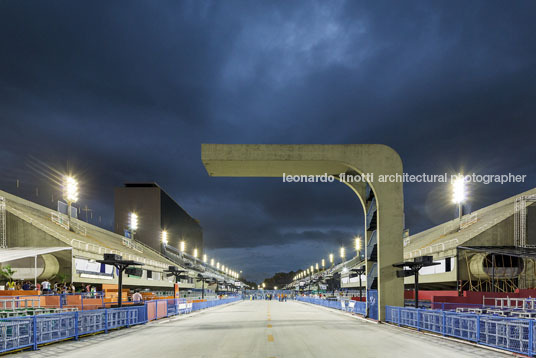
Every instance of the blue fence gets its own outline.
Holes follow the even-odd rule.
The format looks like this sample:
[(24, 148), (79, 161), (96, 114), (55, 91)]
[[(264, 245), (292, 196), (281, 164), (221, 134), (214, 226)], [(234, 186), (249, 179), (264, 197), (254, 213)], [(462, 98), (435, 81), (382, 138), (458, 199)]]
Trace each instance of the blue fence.
[[(147, 323), (147, 313), (147, 304), (117, 308), (113, 308), (39, 315), (23, 317), (4, 318), (0, 319), (0, 353), (27, 348), (37, 349), (38, 345), (69, 339), (77, 339), (81, 336), (99, 332), (107, 332), (112, 329)], [(190, 303), (189, 312), (238, 301), (238, 296), (225, 299)], [(186, 301), (182, 299), (168, 301), (168, 309), (166, 317), (172, 316), (183, 312), (178, 308), (183, 304), (187, 305)]]
[(366, 317), (366, 303), (357, 301), (340, 301), (336, 300), (324, 299), (313, 298), (307, 297), (297, 296), (296, 299), (298, 301), (309, 303), (331, 308), (362, 315)]
[(533, 356), (536, 351), (534, 320), (495, 316), (460, 313), (445, 311), (386, 306), (386, 321), (401, 326), (406, 326), (426, 331), (434, 332), (446, 336), (450, 336), (501, 349)]

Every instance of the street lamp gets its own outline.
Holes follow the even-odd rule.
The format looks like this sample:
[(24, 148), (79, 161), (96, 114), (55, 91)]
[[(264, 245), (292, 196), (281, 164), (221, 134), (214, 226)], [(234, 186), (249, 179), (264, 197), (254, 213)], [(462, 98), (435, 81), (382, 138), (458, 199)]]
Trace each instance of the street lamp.
[(453, 198), (452, 196), (453, 203), (458, 205), (458, 215), (461, 224), (461, 220), (463, 213), (463, 202), (465, 201), (466, 197), (465, 182), (463, 174), (459, 174), (452, 182), (452, 192)]
[(212, 258), (210, 261), (210, 265), (213, 266), (214, 266), (214, 261), (216, 261)]
[(129, 230), (131, 235), (131, 239), (134, 239), (134, 236), (138, 228), (138, 216), (136, 213), (132, 212), (130, 212), (129, 215)]
[(216, 267), (219, 271), (220, 267), (220, 263), (218, 261), (216, 264)]
[(319, 265), (317, 262), (315, 267), (318, 272), (319, 270)]
[(168, 239), (167, 230), (166, 232), (165, 230), (161, 232), (161, 239), (163, 244), (166, 245), (168, 244)]
[(321, 262), (322, 269), (324, 270), (325, 266), (325, 259), (322, 259)]

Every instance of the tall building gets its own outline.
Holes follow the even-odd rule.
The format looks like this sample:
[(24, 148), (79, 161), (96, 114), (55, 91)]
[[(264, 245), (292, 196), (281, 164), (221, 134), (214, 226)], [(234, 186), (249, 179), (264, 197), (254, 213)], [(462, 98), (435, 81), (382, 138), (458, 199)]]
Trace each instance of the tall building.
[(129, 223), (129, 214), (133, 212), (138, 216), (138, 227), (134, 235), (135, 240), (143, 243), (158, 251), (161, 250), (162, 231), (166, 231), (168, 245), (180, 249), (182, 240), (185, 244), (185, 251), (191, 255), (196, 248), (200, 257), (203, 252), (203, 240), (202, 229), (198, 221), (190, 216), (183, 208), (155, 183), (127, 183), (124, 187), (116, 188), (114, 193), (115, 211), (114, 231), (121, 235), (128, 235)]

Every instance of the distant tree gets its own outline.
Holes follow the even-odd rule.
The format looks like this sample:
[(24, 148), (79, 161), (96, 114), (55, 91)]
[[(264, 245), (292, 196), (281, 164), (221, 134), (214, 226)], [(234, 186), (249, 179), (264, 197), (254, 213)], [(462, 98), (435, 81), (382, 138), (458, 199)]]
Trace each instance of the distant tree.
[(0, 274), (2, 280), (6, 282), (12, 281), (13, 279), (13, 277), (16, 272), (16, 271), (12, 269), (10, 265), (6, 265), (6, 266), (1, 267)]
[(59, 273), (57, 274), (56, 274), (54, 278), (58, 281), (63, 284), (66, 282), (67, 276), (67, 275), (63, 273)]

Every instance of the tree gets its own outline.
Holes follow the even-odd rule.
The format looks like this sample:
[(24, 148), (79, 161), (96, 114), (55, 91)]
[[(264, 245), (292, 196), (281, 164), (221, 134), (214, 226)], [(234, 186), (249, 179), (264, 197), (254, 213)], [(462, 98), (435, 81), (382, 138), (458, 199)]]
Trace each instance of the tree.
[(58, 281), (63, 284), (65, 284), (67, 277), (67, 275), (63, 273), (59, 273), (57, 274), (56, 274), (54, 278)]
[(10, 265), (6, 265), (6, 266), (1, 267), (0, 273), (0, 277), (1, 277), (3, 281), (9, 282), (13, 280), (13, 277), (16, 271), (12, 269)]

